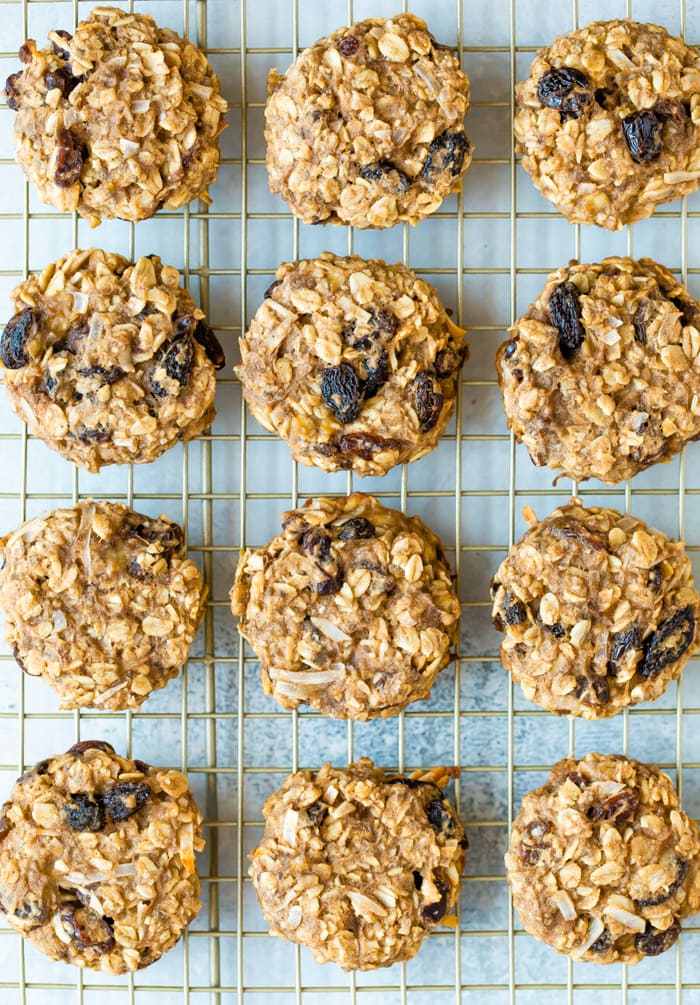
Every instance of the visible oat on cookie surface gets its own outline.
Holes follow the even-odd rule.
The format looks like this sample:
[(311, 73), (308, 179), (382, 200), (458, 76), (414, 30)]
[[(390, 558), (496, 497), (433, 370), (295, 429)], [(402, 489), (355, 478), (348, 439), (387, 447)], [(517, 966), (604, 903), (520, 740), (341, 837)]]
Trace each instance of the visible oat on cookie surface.
[(385, 507), (372, 497), (356, 493), (346, 498), (309, 500), (304, 507), (283, 514), (283, 532), (262, 548), (249, 548), (242, 552), (231, 593), (232, 611), (242, 619), (238, 628), (260, 659), (263, 688), (286, 708), (294, 709), (303, 703), (334, 717), (364, 720), (395, 715), (411, 701), (427, 698), (440, 670), (448, 663), (458, 629), (460, 606), (439, 540), (419, 519)]
[(28, 521), (0, 541), (0, 606), (4, 613), (6, 637), (22, 670), (33, 676), (40, 676), (58, 692), (62, 708), (92, 707), (115, 710), (139, 707), (148, 695), (176, 676), (187, 655), (205, 608), (206, 590), (196, 565), (186, 557), (183, 529), (164, 516), (156, 519), (136, 513), (121, 504), (87, 500), (70, 509), (54, 511)]
[(460, 369), (468, 354), (464, 330), (452, 323), (435, 290), (403, 265), (324, 253), (317, 259), (282, 264), (240, 344), (242, 362), (235, 370), (252, 414), (265, 428), (286, 439), (295, 460), (331, 471), (351, 469), (361, 475), (382, 475), (397, 463), (419, 459), (435, 447), (450, 418), (459, 389)]
[(194, 853), (205, 848), (201, 832), (202, 820), (185, 777), (180, 771), (162, 769), (118, 756), (107, 742), (80, 741), (66, 753), (41, 761), (18, 780), (0, 814), (0, 906), (12, 928), (52, 959), (116, 975), (147, 967), (173, 946), (202, 906)]
[(700, 841), (697, 825), (680, 809), (678, 796), (669, 777), (655, 767), (621, 756), (590, 754), (581, 760), (565, 759), (554, 766), (546, 785), (525, 795), (511, 831), (510, 848), (506, 858), (507, 877), (522, 924), (531, 935), (577, 960), (607, 964), (617, 962), (636, 963), (646, 956), (656, 956), (670, 948), (678, 938), (681, 921), (700, 910)]
[(700, 308), (669, 270), (651, 260), (613, 257), (596, 264), (571, 264), (549, 275), (543, 292), (511, 329), (509, 341), (500, 347), (496, 362), (508, 422), (536, 465), (547, 465), (577, 480), (595, 477), (611, 485), (631, 477), (655, 463), (668, 460), (700, 433)]
[(672, 36), (663, 27), (628, 20), (599, 21), (558, 38), (536, 56), (527, 79), (516, 86), (517, 112), (514, 122), (517, 152), (538, 189), (572, 222), (593, 223), (613, 230), (651, 215), (658, 205), (695, 191), (700, 183), (700, 56), (697, 49)]
[(440, 923), (454, 924), (457, 920), (447, 914), (458, 898), (467, 844), (463, 826), (442, 790), (455, 770), (440, 768), (406, 777), (390, 775), (365, 758), (344, 770), (325, 765), (318, 771), (300, 771), (287, 777), (280, 790), (268, 797), (263, 809), (266, 824), (263, 838), (251, 855), (250, 873), (270, 932), (309, 947), (319, 962), (334, 962), (347, 971), (375, 969), (414, 957), (424, 938)]
[(414, 224), (435, 211), (450, 193), (458, 189), (471, 160), (472, 147), (464, 131), (464, 117), (469, 109), (469, 79), (460, 67), (459, 55), (449, 47), (436, 42), (421, 19), (405, 12), (389, 19), (373, 18), (340, 29), (303, 51), (284, 76), (271, 69), (268, 79), (269, 98), (266, 107), (267, 168), (271, 192), (281, 194), (297, 217), (307, 224), (327, 222), (386, 229), (403, 220)]
[(576, 498), (539, 523), (529, 510), (531, 528), (511, 549), (495, 575), (492, 587), (494, 625), (505, 634), (500, 651), (502, 664), (522, 688), (526, 698), (554, 712), (593, 719), (611, 716), (628, 706), (658, 698), (677, 677), (697, 647), (700, 596), (694, 588), (690, 561), (682, 545), (630, 515), (600, 507), (584, 508)]
[(112, 7), (97, 7), (77, 27), (73, 36), (65, 30), (50, 31), (48, 48), (37, 49), (34, 39), (26, 40), (18, 55), (25, 68), (7, 78), (5, 90), (9, 107), (16, 112), (15, 141), (17, 161), (36, 188), (42, 201), (62, 210), (75, 210), (93, 226), (110, 217), (136, 221), (150, 217), (160, 208), (175, 209), (198, 197), (208, 203), (207, 187), (214, 182), (219, 164), (218, 137), (224, 127), (222, 117), (227, 110), (217, 78), (202, 52), (168, 28), (159, 28), (151, 16), (131, 13)]
[(0, 337), (0, 368), (13, 409), (34, 434), (63, 456), (94, 473), (107, 463), (148, 463), (176, 444), (198, 436), (214, 420), (215, 370), (225, 365), (222, 348), (186, 289), (182, 287), (177, 269), (163, 264), (157, 255), (140, 258), (134, 265), (118, 254), (95, 250), (75, 250), (18, 285), (12, 294), (16, 310)]

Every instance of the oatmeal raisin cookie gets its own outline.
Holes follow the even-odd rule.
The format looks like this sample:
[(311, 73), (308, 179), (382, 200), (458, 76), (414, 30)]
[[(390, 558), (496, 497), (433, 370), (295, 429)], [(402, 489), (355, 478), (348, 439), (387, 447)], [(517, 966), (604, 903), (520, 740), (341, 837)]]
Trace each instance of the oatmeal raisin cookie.
[(670, 36), (664, 27), (627, 20), (600, 21), (557, 38), (550, 47), (539, 51), (531, 67), (530, 76), (516, 87), (517, 112), (514, 124), (517, 152), (539, 190), (572, 222), (591, 223), (613, 230), (651, 215), (658, 205), (695, 191), (700, 183), (700, 54), (680, 38)]
[(323, 253), (318, 259), (283, 263), (240, 344), (242, 363), (235, 369), (251, 412), (261, 424), (287, 441), (295, 461), (332, 471), (351, 468), (360, 475), (382, 475), (396, 464), (420, 458), (433, 449), (447, 426), (459, 389), (460, 369), (468, 354), (464, 330), (453, 324), (432, 287), (403, 265)]
[(700, 597), (694, 588), (691, 563), (682, 545), (633, 517), (607, 508), (584, 508), (576, 498), (539, 523), (530, 510), (531, 528), (511, 549), (495, 575), (492, 585), (494, 625), (504, 633), (500, 659), (529, 700), (560, 714), (571, 714), (590, 719), (612, 716), (625, 707), (657, 698), (680, 673), (697, 646)]
[(194, 852), (203, 850), (200, 815), (184, 774), (118, 756), (106, 741), (80, 741), (67, 752), (40, 762), (18, 780), (0, 813), (0, 906), (12, 928), (52, 959), (116, 975), (147, 967), (173, 946), (201, 907)]
[(56, 510), (30, 520), (0, 540), (0, 606), (4, 612), (6, 635), (20, 667), (31, 676), (40, 676), (58, 692), (62, 708), (94, 707), (112, 710), (138, 708), (151, 691), (164, 687), (184, 663), (205, 608), (206, 590), (196, 565), (186, 558), (183, 529), (164, 516), (154, 519), (132, 511), (122, 504), (87, 500), (70, 509)]
[(96, 7), (88, 18), (77, 26), (73, 37), (65, 30), (50, 31), (48, 48), (37, 49), (34, 39), (26, 40), (18, 54), (25, 68), (9, 77), (4, 90), (10, 108), (15, 111), (15, 144), (17, 161), (38, 192), (41, 200), (61, 210), (77, 210), (93, 227), (108, 217), (136, 221), (150, 217), (160, 208), (175, 209), (198, 197), (208, 203), (207, 187), (215, 181), (219, 160), (218, 139), (227, 105), (220, 93), (219, 81), (201, 51), (169, 29), (160, 29), (149, 15), (131, 14), (113, 7)]
[(345, 498), (321, 498), (283, 515), (282, 532), (262, 548), (247, 549), (242, 553), (231, 593), (232, 611), (241, 618), (239, 629), (260, 660), (263, 689), (290, 710), (304, 703), (330, 716), (364, 720), (395, 715), (412, 701), (427, 698), (439, 671), (448, 663), (458, 629), (460, 606), (438, 538), (418, 519), (385, 507), (372, 497), (357, 493)]
[(469, 79), (461, 69), (458, 55), (449, 47), (437, 43), (421, 19), (405, 12), (389, 19), (374, 18), (340, 29), (303, 51), (284, 76), (270, 70), (266, 111), (267, 167), (271, 192), (281, 194), (297, 217), (306, 223), (328, 222), (386, 229), (403, 220), (414, 224), (436, 210), (444, 198), (460, 187), (461, 179), (471, 161), (472, 147), (464, 131), (463, 119), (469, 108)]
[(62, 455), (93, 473), (109, 463), (148, 463), (176, 444), (199, 435), (214, 419), (215, 370), (225, 365), (222, 348), (185, 288), (176, 269), (162, 264), (158, 256), (143, 257), (133, 264), (115, 253), (75, 250), (18, 285), (13, 292), (16, 312), (0, 336), (0, 369), (12, 407), (33, 433)]
[(525, 796), (512, 828), (509, 853), (505, 857), (508, 880), (521, 921), (528, 932), (560, 952), (579, 960), (608, 964), (616, 962), (636, 963), (646, 956), (656, 956), (670, 948), (678, 938), (681, 921), (700, 910), (700, 841), (697, 825), (680, 809), (678, 796), (669, 777), (655, 767), (621, 756), (590, 754), (581, 760), (565, 759), (555, 765), (546, 784)]
[(454, 769), (439, 768), (407, 777), (390, 775), (365, 758), (345, 769), (333, 769), (328, 763), (318, 771), (300, 771), (287, 777), (280, 790), (268, 797), (263, 809), (266, 824), (263, 839), (251, 855), (250, 873), (270, 932), (309, 947), (319, 962), (334, 962), (347, 971), (375, 969), (414, 957), (426, 935), (442, 922), (456, 922), (446, 914), (458, 898), (467, 842), (462, 825), (442, 790)]
[(577, 480), (595, 477), (612, 485), (680, 452), (688, 442), (700, 437), (700, 308), (669, 270), (648, 259), (613, 258), (594, 264), (570, 264), (549, 275), (543, 292), (514, 326), (497, 354), (497, 369), (509, 426), (526, 446), (534, 463), (558, 470)]

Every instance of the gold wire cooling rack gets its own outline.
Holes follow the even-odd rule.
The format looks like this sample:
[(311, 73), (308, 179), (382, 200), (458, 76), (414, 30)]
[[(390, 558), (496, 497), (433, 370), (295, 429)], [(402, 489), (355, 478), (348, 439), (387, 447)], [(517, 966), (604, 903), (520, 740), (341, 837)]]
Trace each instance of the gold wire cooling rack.
[[(71, 248), (97, 245), (132, 256), (155, 251), (181, 269), (225, 343), (229, 364), (237, 355), (235, 344), (281, 259), (314, 255), (325, 249), (404, 261), (432, 282), (469, 330), (473, 357), (464, 372), (460, 408), (444, 440), (431, 456), (379, 479), (356, 480), (295, 467), (285, 447), (248, 419), (230, 368), (219, 373), (216, 421), (210, 434), (147, 465), (87, 475), (46, 451), (0, 401), (0, 520), (5, 531), (36, 512), (92, 495), (180, 519), (211, 589), (206, 622), (183, 675), (133, 713), (61, 712), (42, 682), (20, 675), (5, 647), (0, 658), (0, 784), (5, 792), (25, 767), (81, 738), (106, 737), (125, 753), (186, 770), (207, 820), (202, 913), (174, 951), (140, 974), (119, 979), (50, 963), (3, 925), (0, 929), (0, 1005), (163, 1003), (266, 1005), (337, 1002), (425, 1005), (551, 1005), (700, 1003), (700, 927), (689, 925), (675, 949), (635, 968), (576, 965), (524, 935), (512, 911), (501, 866), (511, 816), (522, 794), (540, 782), (551, 764), (569, 752), (620, 751), (660, 763), (676, 778), (687, 811), (700, 817), (700, 684), (695, 663), (661, 701), (599, 724), (561, 720), (522, 701), (497, 663), (497, 635), (490, 629), (488, 582), (507, 547), (524, 530), (519, 511), (527, 503), (544, 516), (572, 490), (532, 465), (506, 432), (492, 361), (505, 329), (541, 287), (545, 274), (571, 257), (594, 260), (607, 254), (650, 254), (676, 270), (698, 294), (700, 197), (681, 201), (621, 234), (601, 234), (569, 225), (538, 195), (516, 164), (511, 141), (512, 91), (538, 47), (560, 33), (599, 17), (629, 16), (657, 21), (700, 42), (698, 3), (531, 0), (261, 0), (134, 0), (122, 3), (196, 39), (220, 74), (231, 109), (212, 206), (198, 205), (139, 224), (109, 223), (92, 233), (77, 217), (56, 213), (38, 202), (12, 159), (12, 112), (0, 109), (0, 296), (6, 305), (14, 283)], [(444, 540), (459, 578), (463, 612), (459, 660), (443, 674), (430, 700), (385, 723), (338, 723), (307, 712), (287, 714), (261, 695), (253, 655), (238, 644), (227, 598), (239, 546), (262, 543), (277, 529), (280, 512), (312, 494), (349, 492), (354, 487), (373, 492), (389, 504), (422, 515)], [(413, 962), (356, 976), (316, 965), (306, 951), (267, 936), (247, 875), (247, 855), (261, 833), (261, 803), (289, 771), (330, 759), (338, 764), (362, 755), (399, 770), (456, 762), (463, 771), (456, 796), (472, 842), (457, 931), (434, 932)], [(477, 149), (462, 192), (422, 225), (377, 234), (300, 226), (266, 188), (262, 131), (266, 69), (287, 66), (300, 47), (353, 19), (394, 13), (403, 6), (426, 18), (437, 37), (459, 44), (472, 84), (473, 105), (467, 127)], [(688, 541), (694, 561), (700, 548), (700, 446), (686, 456), (640, 476), (620, 490), (586, 485), (584, 498), (625, 508)], [(93, 5), (75, 0), (0, 0), (0, 73), (16, 70), (16, 49), (27, 36), (43, 40), (51, 27), (71, 28)]]

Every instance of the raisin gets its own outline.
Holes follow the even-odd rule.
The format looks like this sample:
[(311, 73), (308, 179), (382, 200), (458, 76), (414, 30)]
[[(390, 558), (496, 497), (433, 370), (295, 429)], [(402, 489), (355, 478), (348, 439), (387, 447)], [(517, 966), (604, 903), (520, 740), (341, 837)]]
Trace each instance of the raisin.
[(316, 585), (317, 593), (322, 596), (328, 596), (337, 594), (343, 586), (343, 576), (335, 576), (319, 581)]
[(155, 379), (153, 375), (157, 369), (161, 368), (165, 370), (166, 375), (182, 387), (187, 386), (191, 378), (194, 364), (194, 346), (191, 338), (187, 335), (180, 337), (175, 336), (161, 345), (155, 358), (151, 373), (150, 382), (152, 393), (157, 397), (164, 397), (170, 392)]
[(649, 922), (647, 922), (645, 932), (636, 934), (635, 941), (635, 948), (645, 956), (657, 956), (666, 951), (676, 942), (680, 933), (680, 926), (676, 924), (665, 931), (658, 930)]
[(513, 339), (508, 342), (505, 347), (503, 354), (504, 359), (510, 359), (515, 353), (517, 349), (518, 343), (518, 339)]
[(400, 194), (407, 192), (410, 187), (410, 182), (406, 175), (390, 162), (383, 161), (360, 167), (359, 174), (363, 179), (376, 182), (393, 193)]
[(464, 362), (464, 353), (456, 351), (453, 347), (449, 346), (437, 352), (435, 359), (434, 366), (437, 376), (442, 378), (450, 376), (460, 370)]
[(646, 678), (654, 678), (667, 666), (679, 660), (686, 652), (693, 642), (695, 634), (695, 618), (691, 606), (687, 606), (662, 622), (653, 634), (644, 642), (642, 659), (638, 667), (639, 673)]
[(331, 537), (329, 533), (323, 529), (318, 527), (313, 527), (302, 534), (299, 542), (302, 549), (321, 567), (328, 567), (334, 565), (334, 561), (331, 548)]
[(605, 820), (610, 820), (617, 826), (624, 824), (634, 817), (639, 805), (639, 796), (637, 792), (629, 788), (625, 788), (618, 793), (610, 797), (603, 802), (594, 804), (589, 807), (587, 814), (589, 819), (594, 822)]
[(25, 41), (20, 47), (18, 51), (18, 57), (21, 63), (25, 64), (25, 65), (30, 63), (32, 58), (32, 52), (29, 43)]
[(81, 757), (87, 751), (91, 749), (97, 749), (106, 753), (111, 754), (115, 753), (114, 749), (107, 741), (95, 740), (87, 740), (76, 743), (66, 753)]
[(275, 289), (282, 285), (282, 280), (276, 279), (269, 285), (265, 291), (264, 295), (264, 299), (272, 298), (272, 294)]
[(658, 564), (650, 569), (648, 575), (648, 586), (655, 593), (659, 591), (662, 581), (662, 573), (661, 568)]
[(47, 911), (42, 905), (36, 902), (26, 902), (14, 910), (14, 916), (22, 920), (28, 921), (32, 921), (36, 927), (40, 926), (47, 918)]
[(552, 322), (559, 332), (559, 347), (564, 358), (568, 360), (579, 347), (584, 339), (585, 332), (580, 320), (581, 316), (580, 292), (574, 284), (567, 281), (556, 287), (551, 294), (549, 304), (549, 310)]
[(579, 524), (558, 519), (552, 521), (550, 525), (550, 532), (555, 537), (575, 540), (584, 548), (590, 548), (595, 551), (607, 551), (606, 544), (596, 535), (588, 531)]
[(138, 759), (134, 759), (134, 763), (137, 769), (146, 775), (149, 772), (150, 768), (149, 764)]
[(353, 454), (367, 461), (371, 461), (377, 452), (399, 450), (402, 445), (401, 442), (394, 439), (381, 437), (367, 433), (343, 434), (338, 440), (338, 447), (341, 452)]
[(646, 344), (647, 340), (647, 328), (650, 318), (650, 302), (644, 299), (639, 305), (633, 317), (633, 324), (635, 331), (635, 340), (642, 344)]
[(438, 924), (443, 918), (447, 909), (447, 899), (449, 888), (440, 878), (435, 877), (435, 885), (440, 893), (440, 898), (436, 903), (427, 904), (422, 908), (421, 915), (425, 922), (432, 925)]
[(465, 160), (470, 150), (470, 143), (464, 132), (452, 132), (448, 130), (436, 137), (431, 144), (421, 174), (421, 178), (430, 185), (435, 185), (446, 172), (452, 177), (456, 177), (462, 173)]
[(423, 883), (423, 877), (419, 871), (414, 870), (413, 875), (414, 885), (417, 890), (421, 890)]
[(105, 791), (103, 798), (105, 808), (108, 815), (113, 822), (119, 822), (128, 818), (138, 811), (151, 796), (151, 788), (143, 782), (125, 782), (120, 783)]
[(641, 907), (645, 907), (656, 906), (668, 900), (681, 886), (688, 872), (688, 863), (682, 859), (676, 859), (677, 869), (676, 877), (669, 886), (668, 889), (652, 897), (643, 899), (638, 899), (634, 902)]
[(35, 325), (35, 317), (31, 308), (25, 308), (9, 320), (0, 338), (0, 358), (5, 366), (9, 369), (18, 369), (29, 363), (29, 357), (26, 352), (26, 344)]
[[(156, 554), (160, 556), (169, 564), (174, 556), (179, 554), (182, 550), (184, 545), (184, 534), (179, 525), (161, 519), (153, 520), (143, 517), (144, 522), (134, 527), (129, 527), (127, 533), (130, 537), (135, 537), (152, 544), (157, 543), (158, 547)], [(138, 578), (143, 578), (152, 572), (152, 566), (148, 563), (144, 569), (135, 556), (128, 561), (128, 572)]]
[(77, 86), (85, 80), (84, 76), (74, 76), (67, 67), (47, 71), (44, 79), (47, 90), (51, 90), (56, 88), (60, 90), (64, 98), (67, 98)]
[(587, 787), (587, 781), (581, 773), (575, 771), (567, 772), (566, 779), (574, 783), (578, 788), (582, 790)]
[(84, 907), (76, 903), (63, 906), (60, 916), (63, 928), (81, 949), (90, 948), (100, 952), (108, 952), (114, 945), (113, 927), (106, 918), (102, 917), (90, 908)]
[(390, 369), (388, 354), (383, 350), (375, 361), (370, 358), (363, 359), (362, 363), (366, 375), (362, 390), (365, 399), (373, 397), (386, 382), (388, 380)]
[(663, 122), (668, 121), (673, 121), (679, 126), (684, 126), (688, 117), (688, 109), (682, 102), (666, 99), (662, 99), (654, 106), (653, 111), (657, 118)]
[(612, 944), (612, 935), (608, 929), (604, 929), (604, 930), (596, 941), (589, 947), (590, 951), (601, 953), (605, 952)]
[(354, 421), (360, 413), (361, 391), (360, 382), (354, 370), (350, 365), (343, 363), (336, 366), (323, 368), (320, 388), (323, 401), (331, 410), (338, 421), (344, 424)]
[(367, 539), (375, 537), (376, 532), (373, 524), (367, 519), (363, 517), (359, 517), (350, 519), (343, 524), (338, 535), (339, 539), (345, 541), (360, 539)]
[[(54, 41), (52, 41), (52, 47), (54, 54), (59, 55), (66, 60), (69, 56), (69, 51), (66, 49), (61, 47)], [(71, 41), (73, 36), (67, 31), (62, 29), (58, 29), (53, 33), (64, 39), (67, 43)]]
[(353, 320), (343, 327), (341, 337), (350, 347), (359, 351), (377, 350), (377, 346), (385, 345), (390, 338), (395, 334), (398, 326), (396, 317), (389, 311), (382, 309), (369, 308), (369, 320), (363, 324), (362, 328), (369, 327), (369, 331), (356, 337), (356, 332), (358, 325), (357, 321)]
[(356, 36), (349, 34), (340, 39), (337, 44), (338, 51), (344, 56), (347, 57), (354, 55), (360, 47), (360, 43)]
[(8, 107), (13, 111), (17, 111), (19, 107), (19, 91), (16, 85), (19, 79), (22, 75), (22, 71), (9, 75), (5, 84), (5, 94), (7, 98)]
[(84, 160), (83, 149), (69, 130), (61, 129), (56, 136), (57, 150), (56, 167), (54, 179), (56, 185), (60, 187), (69, 187), (78, 182), (81, 174)]
[(618, 93), (616, 87), (603, 87), (595, 90), (594, 95), (596, 103), (606, 110), (611, 111), (619, 102)]
[(562, 123), (570, 118), (577, 119), (582, 116), (592, 103), (593, 97), (590, 88), (590, 81), (586, 74), (576, 68), (561, 67), (551, 69), (540, 78), (537, 88), (537, 94), (540, 101), (543, 105), (559, 110)]
[(191, 335), (204, 349), (207, 357), (217, 370), (222, 368), (225, 364), (225, 356), (221, 345), (212, 330), (202, 319), (198, 320), (189, 314), (176, 319), (175, 330), (175, 338)]
[(433, 800), (426, 808), (426, 814), (429, 822), (434, 829), (439, 833), (444, 833), (448, 839), (454, 834), (456, 827), (456, 822), (451, 812), (446, 808), (441, 800)]
[(80, 442), (88, 444), (93, 443), (100, 443), (107, 442), (111, 436), (110, 431), (100, 425), (93, 428), (81, 426), (75, 436)]
[(309, 819), (313, 824), (321, 825), (327, 813), (327, 808), (321, 801), (317, 801), (306, 807), (306, 812)]
[(93, 376), (99, 378), (100, 385), (112, 385), (125, 376), (125, 372), (120, 366), (105, 367), (98, 365), (77, 369), (78, 374), (85, 377), (89, 377)]
[(640, 631), (635, 623), (630, 628), (613, 634), (610, 638), (608, 654), (607, 671), (611, 675), (616, 676), (620, 669), (620, 662), (622, 658), (628, 651), (637, 649), (641, 641)]
[(542, 625), (545, 629), (553, 634), (555, 638), (559, 639), (563, 638), (566, 634), (566, 629), (559, 623), (555, 623), (552, 625)]
[(642, 164), (656, 160), (660, 155), (663, 148), (662, 123), (653, 110), (644, 109), (633, 113), (622, 120), (622, 128), (625, 141), (633, 161)]
[(689, 297), (680, 294), (668, 298), (680, 312), (683, 326), (690, 325), (697, 326), (698, 322), (697, 318), (700, 311), (698, 304)]
[(545, 841), (546, 836), (551, 830), (551, 826), (544, 820), (534, 820), (526, 826), (521, 837), (518, 852), (521, 861), (526, 865), (534, 866), (540, 863), (540, 857), (543, 851), (547, 849), (548, 845)]
[(506, 623), (511, 626), (519, 624), (527, 620), (527, 613), (525, 605), (520, 600), (515, 600), (511, 603), (513, 600), (512, 595), (506, 594), (505, 599), (507, 605), (504, 612)]
[(441, 386), (434, 372), (430, 371), (423, 371), (417, 375), (414, 381), (415, 389), (415, 407), (422, 432), (427, 432), (435, 426), (440, 416), (444, 400)]
[(87, 794), (79, 792), (71, 794), (71, 803), (64, 807), (66, 822), (71, 830), (79, 832), (98, 832), (103, 830), (105, 825), (105, 818), (104, 809), (100, 802), (93, 800)]
[(610, 702), (610, 691), (608, 683), (605, 677), (600, 675), (591, 673), (587, 678), (589, 685), (593, 692), (597, 704), (606, 705)]

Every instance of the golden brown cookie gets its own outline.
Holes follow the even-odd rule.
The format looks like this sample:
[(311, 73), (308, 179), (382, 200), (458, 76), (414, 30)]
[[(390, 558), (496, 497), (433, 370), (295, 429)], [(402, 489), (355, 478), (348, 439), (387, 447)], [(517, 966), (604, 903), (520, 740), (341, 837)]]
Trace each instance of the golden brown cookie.
[(300, 771), (287, 777), (280, 790), (268, 797), (263, 809), (266, 824), (263, 839), (251, 855), (250, 874), (271, 933), (308, 946), (319, 962), (334, 962), (347, 971), (375, 969), (414, 957), (426, 935), (447, 918), (447, 912), (458, 898), (467, 842), (462, 825), (442, 790), (452, 771), (442, 768), (409, 777), (391, 776), (365, 758), (345, 769), (333, 769), (328, 763), (318, 771)]

